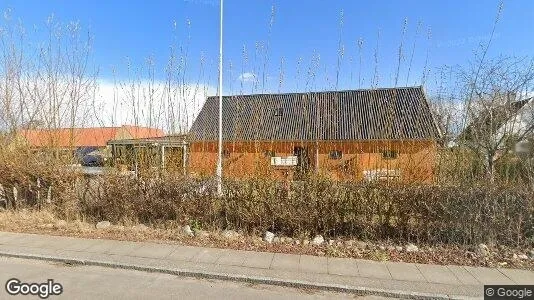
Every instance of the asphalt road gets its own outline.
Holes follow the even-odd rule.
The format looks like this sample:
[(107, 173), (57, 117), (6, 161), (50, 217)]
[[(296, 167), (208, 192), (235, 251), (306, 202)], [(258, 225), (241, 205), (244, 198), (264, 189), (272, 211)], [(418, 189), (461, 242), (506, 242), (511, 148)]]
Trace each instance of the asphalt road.
[(88, 266), (76, 266), (39, 261), (0, 257), (0, 282), (2, 286), (0, 293), (0, 299), (39, 299), (38, 296), (13, 296), (9, 295), (6, 289), (6, 284), (9, 279), (16, 278), (23, 283), (42, 283), (50, 279), (62, 285), (63, 293), (59, 296), (51, 296), (47, 299), (256, 299), (381, 299), (385, 298), (371, 296), (363, 297), (347, 294), (306, 290), (273, 286), (191, 278), (162, 274)]

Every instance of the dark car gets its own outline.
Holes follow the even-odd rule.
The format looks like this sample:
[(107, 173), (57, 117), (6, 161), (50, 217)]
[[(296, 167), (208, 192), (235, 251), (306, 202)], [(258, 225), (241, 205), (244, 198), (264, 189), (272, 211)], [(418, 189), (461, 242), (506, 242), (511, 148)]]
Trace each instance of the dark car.
[(85, 167), (99, 167), (103, 166), (104, 162), (104, 160), (102, 156), (98, 154), (87, 154), (89, 155), (85, 155), (81, 160), (81, 165)]

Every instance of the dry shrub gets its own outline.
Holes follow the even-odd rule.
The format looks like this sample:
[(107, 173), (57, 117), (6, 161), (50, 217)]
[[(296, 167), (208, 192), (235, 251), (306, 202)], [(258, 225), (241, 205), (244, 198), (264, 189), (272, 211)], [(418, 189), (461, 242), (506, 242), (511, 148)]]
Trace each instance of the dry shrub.
[[(532, 243), (533, 233), (534, 193), (522, 186), (455, 186), (382, 184), (372, 183), (352, 183), (334, 182), (327, 180), (310, 180), (293, 184), (288, 190), (272, 185), (265, 187), (255, 182), (240, 183), (233, 187), (234, 193), (222, 200), (226, 202), (228, 219), (238, 228), (244, 228), (249, 230), (270, 228), (274, 230), (292, 234), (302, 231), (324, 234), (328, 236), (355, 236), (360, 238), (377, 239), (415, 240), (432, 243), (453, 243), (470, 244), (482, 242), (491, 242), (516, 245)], [(238, 186), (245, 185), (245, 189)]]
[[(251, 233), (260, 234), (267, 230), (291, 236), (322, 234), (329, 238), (341, 236), (375, 240), (386, 239), (431, 243), (472, 244), (483, 242), (520, 246), (534, 244), (534, 193), (528, 184), (477, 184), (467, 180), (463, 185), (445, 184), (440, 185), (356, 182), (343, 182), (317, 177), (291, 182), (283, 182), (265, 179), (225, 180), (225, 194), (220, 198), (215, 196), (213, 181), (179, 177), (153, 177), (146, 179), (123, 176), (113, 172), (99, 176), (80, 176), (69, 170), (63, 162), (45, 160), (23, 151), (0, 151), (1, 158), (4, 163), (0, 165), (0, 180), (7, 198), (7, 208), (35, 207), (39, 209), (45, 206), (59, 218), (70, 220), (85, 220), (93, 222), (107, 220), (115, 223), (186, 224), (207, 229), (222, 229), (229, 228)], [(45, 200), (50, 186), (52, 187), (52, 202), (48, 205)], [(18, 189), (18, 200), (14, 202), (13, 187)]]
[(153, 223), (171, 220), (185, 223), (194, 221), (212, 225), (218, 218), (213, 218), (216, 199), (204, 188), (204, 183), (186, 178), (164, 178), (144, 180), (131, 177), (119, 176), (115, 174), (107, 174), (101, 177), (87, 177), (79, 179), (77, 188), (79, 213), (88, 219), (93, 221), (108, 220), (115, 222), (128, 222)]
[(458, 184), (475, 183), (481, 180), (479, 178), (485, 178), (484, 164), (480, 156), (468, 149), (457, 147), (459, 148), (445, 148), (439, 149), (438, 153), (437, 174), (436, 178), (440, 183), (453, 184)]
[(0, 183), (6, 200), (0, 203), (3, 207), (17, 209), (20, 207), (43, 207), (49, 199), (56, 213), (63, 217), (74, 217), (71, 206), (76, 204), (72, 201), (72, 198), (66, 197), (73, 186), (76, 176), (72, 170), (65, 166), (65, 162), (59, 160), (55, 160), (33, 154), (26, 148), (17, 148), (3, 149), (0, 152)]
[(256, 179), (241, 181), (226, 181), (225, 186), (225, 195), (221, 198), (214, 196), (213, 187), (209, 181), (201, 181), (183, 178), (164, 178), (147, 180), (110, 176), (93, 179), (91, 191), (82, 192), (78, 198), (80, 214), (95, 221), (104, 219), (116, 222), (131, 220), (148, 223), (172, 220), (197, 226), (215, 229), (229, 228), (254, 233), (270, 230), (288, 235), (321, 234), (330, 237), (342, 236), (366, 239), (389, 239), (433, 243), (474, 244), (482, 242), (515, 245), (528, 245), (533, 243), (534, 192), (523, 186), (489, 186), (485, 185), (453, 186), (339, 182), (319, 178), (290, 183)]

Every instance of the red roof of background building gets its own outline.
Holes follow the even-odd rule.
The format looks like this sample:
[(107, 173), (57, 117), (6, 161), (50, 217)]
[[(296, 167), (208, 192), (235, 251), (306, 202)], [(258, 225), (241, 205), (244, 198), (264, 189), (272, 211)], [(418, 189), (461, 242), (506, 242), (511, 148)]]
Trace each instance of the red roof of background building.
[(70, 128), (48, 129), (40, 129), (20, 130), (19, 135), (25, 138), (26, 142), (32, 147), (58, 147), (62, 148), (79, 147), (105, 147), (108, 141), (116, 139), (125, 139), (159, 137), (164, 136), (164, 132), (160, 129), (125, 125), (121, 127), (107, 127), (85, 128)]

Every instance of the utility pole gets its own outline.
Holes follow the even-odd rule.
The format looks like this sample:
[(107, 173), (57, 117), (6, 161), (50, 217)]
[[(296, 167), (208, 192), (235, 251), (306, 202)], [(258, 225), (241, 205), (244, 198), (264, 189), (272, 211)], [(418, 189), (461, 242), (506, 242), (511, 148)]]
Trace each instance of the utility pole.
[(222, 113), (223, 75), (223, 1), (225, 0), (220, 0), (220, 32), (219, 55), (219, 107), (218, 130), (218, 157), (216, 173), (217, 181), (217, 194), (219, 197), (222, 196), (222, 154), (223, 150), (222, 135)]

